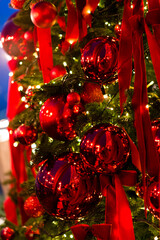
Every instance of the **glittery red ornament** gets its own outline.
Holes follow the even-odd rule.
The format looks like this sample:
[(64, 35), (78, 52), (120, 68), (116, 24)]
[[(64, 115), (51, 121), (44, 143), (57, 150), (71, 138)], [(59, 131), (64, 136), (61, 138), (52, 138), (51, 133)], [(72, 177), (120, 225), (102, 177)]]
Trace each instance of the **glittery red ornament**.
[(10, 240), (14, 238), (14, 230), (8, 227), (6, 227), (2, 229), (1, 232), (1, 239), (4, 240)]
[(160, 219), (160, 182), (153, 182), (149, 187), (147, 190), (147, 205), (150, 212), (158, 219)]
[(34, 43), (30, 41), (25, 40), (23, 36), (24, 36), (24, 31), (19, 27), (14, 24), (12, 19), (8, 20), (10, 21), (7, 21), (2, 30), (1, 35), (1, 40), (3, 48), (8, 55), (18, 57), (22, 57), (32, 55), (34, 51)]
[(11, 0), (10, 5), (11, 3), (11, 6), (15, 9), (22, 9), (23, 7), (23, 3), (24, 5), (25, 0)]
[(33, 232), (32, 227), (33, 226), (29, 226), (28, 228), (27, 226), (27, 229), (25, 233), (25, 235), (27, 239), (28, 240), (32, 240), (40, 238), (39, 237), (39, 235), (40, 233), (38, 228), (35, 232), (35, 229)]
[(99, 85), (95, 83), (85, 82), (83, 88), (83, 92), (81, 93), (81, 97), (83, 101), (85, 104), (93, 102), (103, 102), (104, 98), (100, 85)]
[(33, 31), (26, 31), (23, 36), (25, 40), (29, 41), (33, 41)]
[(54, 162), (46, 161), (42, 167), (37, 175), (36, 182), (36, 194), (44, 208), (49, 214), (57, 217), (63, 219), (72, 219), (70, 220), (79, 219), (86, 215), (88, 211), (98, 203), (100, 199), (99, 188), (95, 183), (95, 179), (94, 176), (87, 177), (85, 170), (85, 178), (80, 178), (80, 172), (83, 166), (83, 157), (79, 154), (74, 153), (70, 153), (61, 156)]
[(88, 42), (82, 51), (81, 62), (82, 68), (87, 78), (90, 78), (91, 81), (96, 82), (101, 82), (105, 81), (105, 83), (113, 82), (112, 81), (116, 79), (112, 77), (111, 77), (115, 72), (117, 69), (118, 50), (117, 41), (115, 38), (111, 37), (100, 37), (93, 39)]
[(51, 137), (60, 140), (73, 139), (76, 135), (76, 134), (73, 128), (73, 123), (74, 123), (73, 119), (70, 118), (72, 117), (64, 117), (63, 110), (64, 112), (65, 103), (62, 98), (58, 97), (51, 97), (44, 103), (40, 111), (40, 116), (39, 116), (42, 129)]
[(30, 16), (32, 21), (34, 24), (36, 26), (40, 28), (48, 28), (52, 26), (56, 21), (57, 12), (56, 8), (52, 3), (43, 1), (44, 2), (39, 2), (37, 3), (32, 7)]
[(152, 122), (152, 131), (155, 143), (155, 145), (159, 154), (160, 157), (160, 119), (158, 119)]
[(52, 69), (50, 75), (51, 80), (56, 78), (61, 77), (65, 75), (67, 73), (65, 68), (61, 65), (55, 65)]
[[(141, 198), (143, 198), (144, 194), (144, 190), (143, 181), (142, 180), (136, 184), (135, 189), (137, 195)], [(147, 189), (150, 184), (152, 180), (152, 178), (150, 178), (147, 174), (145, 178), (146, 182), (146, 185)]]
[(37, 130), (32, 126), (27, 126), (24, 124), (20, 125), (16, 130), (14, 130), (13, 136), (15, 141), (19, 141), (21, 144), (25, 145), (29, 145), (33, 143), (37, 140), (38, 135), (37, 134)]
[(114, 27), (114, 31), (118, 39), (119, 38), (120, 38), (122, 30), (121, 27), (122, 26), (118, 24)]
[(24, 205), (24, 209), (27, 215), (30, 217), (36, 218), (41, 216), (44, 212), (44, 210), (42, 206), (39, 202), (38, 198), (35, 196), (30, 196), (30, 197), (26, 199)]
[(18, 66), (18, 62), (20, 62), (16, 59), (13, 59), (12, 57), (12, 59), (8, 61), (8, 65), (10, 70), (13, 71), (15, 71), (16, 70)]
[(76, 92), (70, 92), (67, 96), (67, 103), (71, 106), (76, 105), (74, 104), (79, 104), (80, 100), (80, 95)]
[(86, 164), (95, 171), (99, 172), (100, 173), (109, 173), (116, 172), (117, 170), (122, 168), (123, 166), (127, 161), (129, 154), (130, 148), (129, 144), (129, 140), (126, 133), (120, 128), (116, 126), (109, 124), (102, 124), (95, 126), (87, 131), (87, 132), (83, 137), (81, 141), (80, 149), (81, 153), (85, 156), (86, 160)]

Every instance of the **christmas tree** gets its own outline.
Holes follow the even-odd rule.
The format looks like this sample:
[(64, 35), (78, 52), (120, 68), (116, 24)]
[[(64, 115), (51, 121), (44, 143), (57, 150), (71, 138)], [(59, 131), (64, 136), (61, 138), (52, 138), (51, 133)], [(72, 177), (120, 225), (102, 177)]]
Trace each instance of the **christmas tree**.
[(9, 196), (4, 203), (5, 223), (1, 227), (1, 239), (72, 239), (81, 240), (85, 239), (140, 240), (158, 239), (160, 211), (159, 204), (159, 143), (160, 139), (159, 132), (160, 121), (159, 104), (160, 93), (159, 65), (160, 56), (159, 41), (159, 2), (149, 0), (148, 2), (137, 0), (131, 1), (95, 0), (67, 0), (47, 1), (35, 0), (11, 0), (10, 7), (19, 10), (6, 21), (1, 34), (1, 42), (4, 49), (12, 58), (9, 62), (10, 72), (7, 116), (10, 120), (9, 127), (11, 156), (12, 160), (12, 175), (8, 182), (11, 186)]

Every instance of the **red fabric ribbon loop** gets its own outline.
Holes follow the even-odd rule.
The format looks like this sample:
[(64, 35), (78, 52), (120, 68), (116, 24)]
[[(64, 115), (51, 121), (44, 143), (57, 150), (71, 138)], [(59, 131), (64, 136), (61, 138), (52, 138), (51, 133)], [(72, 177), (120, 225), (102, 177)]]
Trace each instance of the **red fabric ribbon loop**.
[(147, 24), (153, 25), (158, 24), (160, 24), (160, 16), (159, 18), (160, 14), (160, 8), (156, 9), (155, 9), (148, 11), (147, 15), (146, 13), (146, 18), (145, 19)]
[(135, 15), (129, 18), (129, 22), (133, 32), (139, 33), (139, 35), (143, 34), (144, 30), (144, 21), (143, 17), (142, 17), (139, 15)]
[(97, 239), (98, 240), (110, 240), (111, 230), (111, 224), (95, 224), (90, 227), (89, 225), (85, 224), (79, 224), (81, 225), (76, 225), (71, 227), (72, 232), (75, 238), (75, 240), (85, 240), (86, 237), (89, 232), (93, 232), (92, 233)]

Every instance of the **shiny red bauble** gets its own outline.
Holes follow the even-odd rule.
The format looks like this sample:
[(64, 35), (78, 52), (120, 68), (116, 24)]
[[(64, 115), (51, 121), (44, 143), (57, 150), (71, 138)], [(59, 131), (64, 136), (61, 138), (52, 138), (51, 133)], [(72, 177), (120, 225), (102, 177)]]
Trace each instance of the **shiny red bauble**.
[(153, 182), (149, 187), (147, 190), (147, 206), (150, 212), (158, 219), (160, 219), (160, 182)]
[(32, 126), (27, 126), (24, 124), (20, 125), (15, 131), (14, 129), (13, 136), (15, 141), (19, 141), (21, 144), (25, 145), (29, 145), (33, 143), (37, 140), (38, 135), (37, 134), (37, 130)]
[[(143, 185), (143, 179), (141, 179), (141, 181), (137, 183), (135, 187), (135, 191), (138, 196), (143, 199), (144, 195), (144, 185), (143, 187), (144, 183)], [(150, 178), (147, 174), (145, 177), (146, 184), (146, 188), (148, 188), (148, 186), (152, 183), (150, 182), (154, 179)]]
[(65, 75), (67, 73), (65, 68), (61, 65), (55, 65), (52, 69), (50, 73), (50, 76), (51, 80), (56, 78), (61, 77)]
[(81, 98), (84, 103), (85, 104), (93, 102), (97, 102), (99, 103), (104, 101), (104, 97), (102, 93), (102, 91), (100, 85), (99, 85), (95, 83), (85, 82), (83, 88), (83, 92), (81, 94)]
[(15, 57), (23, 57), (28, 56), (33, 54), (34, 50), (34, 45), (33, 41), (29, 41), (24, 39), (24, 30), (23, 30), (19, 27), (15, 25), (12, 19), (8, 20), (10, 21), (7, 21), (2, 30), (1, 35), (1, 40), (4, 51), (9, 55)]
[(52, 3), (43, 1), (37, 3), (32, 7), (30, 16), (32, 21), (34, 24), (36, 26), (40, 28), (49, 28), (54, 24), (56, 20), (57, 12), (56, 8)]
[(6, 227), (2, 229), (1, 232), (1, 239), (4, 240), (10, 240), (14, 238), (14, 230), (8, 227)]
[(118, 49), (117, 41), (115, 38), (111, 37), (99, 37), (89, 41), (83, 49), (82, 52), (81, 61), (81, 65), (87, 78), (90, 78), (91, 81), (96, 82), (103, 82), (107, 83), (111, 82), (116, 79), (112, 77), (117, 69)]
[(81, 100), (80, 95), (76, 92), (70, 92), (67, 96), (67, 103), (71, 106), (76, 105), (74, 104), (79, 104), (80, 102), (80, 98)]
[(26, 0), (11, 0), (10, 5), (11, 3), (11, 6), (15, 9), (22, 9), (23, 7), (23, 5)]
[(37, 175), (36, 182), (36, 194), (44, 208), (49, 214), (61, 219), (70, 220), (80, 219), (86, 215), (90, 209), (98, 203), (100, 199), (99, 187), (95, 184), (94, 183), (94, 176), (89, 178), (84, 170), (85, 176), (82, 179), (80, 171), (81, 171), (83, 163), (83, 158), (80, 154), (72, 153), (68, 153), (70, 154), (65, 154), (59, 157), (55, 162), (47, 161), (43, 165)]
[(130, 149), (129, 140), (125, 131), (118, 127), (110, 124), (101, 124), (95, 126), (87, 131), (85, 135), (83, 137), (81, 141), (80, 148), (81, 153), (85, 156), (86, 160), (86, 163), (93, 171), (101, 173), (113, 173), (122, 168), (123, 166), (127, 161), (129, 155)]
[(119, 24), (115, 25), (114, 29), (115, 35), (116, 33), (117, 38), (120, 38), (122, 30), (121, 26), (122, 25)]
[(160, 119), (158, 119), (152, 122), (152, 131), (155, 143), (156, 148), (159, 154), (160, 157)]
[(44, 212), (44, 210), (37, 197), (35, 196), (31, 196), (25, 200), (24, 205), (24, 209), (27, 215), (30, 217), (36, 218), (41, 216)]
[(42, 128), (48, 135), (49, 136), (55, 139), (62, 140), (64, 140), (69, 139), (69, 140), (73, 139), (76, 135), (76, 134), (73, 128), (73, 120), (70, 116), (64, 117), (66, 116), (62, 113), (64, 112), (65, 103), (62, 97), (52, 97), (45, 101), (40, 111), (39, 120), (40, 118), (40, 123)]

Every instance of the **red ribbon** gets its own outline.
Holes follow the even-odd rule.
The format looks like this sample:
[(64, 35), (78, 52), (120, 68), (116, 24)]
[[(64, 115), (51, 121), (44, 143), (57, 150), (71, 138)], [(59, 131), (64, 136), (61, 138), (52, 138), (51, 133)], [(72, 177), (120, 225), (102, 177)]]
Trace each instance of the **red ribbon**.
[(75, 8), (71, 0), (66, 0), (66, 4), (68, 9), (68, 13), (67, 24), (65, 40), (69, 42), (70, 44), (75, 43), (78, 39), (79, 35), (78, 24), (77, 13)]
[(52, 48), (51, 31), (51, 29), (49, 28), (38, 28), (37, 26), (37, 33), (39, 45), (40, 63), (42, 71), (44, 83), (46, 83), (50, 82), (50, 72), (53, 67), (53, 63)]
[[(143, 177), (144, 178), (146, 169), (150, 176), (158, 176), (159, 170), (159, 164), (158, 155), (154, 144), (154, 140), (152, 134), (151, 125), (148, 108), (146, 107), (148, 103), (147, 92), (147, 86), (145, 64), (144, 60), (143, 41), (142, 35), (143, 31), (144, 24), (149, 42), (150, 50), (152, 51), (151, 56), (157, 54), (157, 49), (153, 51), (153, 41), (151, 41), (151, 34), (146, 24), (143, 19), (143, 2), (135, 0), (133, 3), (133, 15), (129, 5), (129, 1), (125, 0), (125, 10), (123, 18), (122, 26), (122, 37), (120, 42), (119, 65), (119, 83), (120, 93), (121, 111), (123, 111), (123, 104), (126, 99), (125, 92), (129, 87), (130, 83), (131, 71), (131, 63), (132, 53), (128, 46), (132, 45), (134, 61), (135, 73), (134, 95), (132, 101), (135, 113), (135, 120), (138, 142), (141, 162)], [(129, 37), (124, 38), (126, 28), (129, 32), (132, 31), (132, 39)], [(128, 60), (128, 64), (125, 64), (124, 59), (126, 59), (123, 52), (124, 48), (126, 49), (125, 54), (127, 53)], [(158, 59), (154, 58), (153, 64), (156, 64), (157, 74), (158, 76), (159, 72), (157, 61)], [(128, 22), (127, 24), (123, 24), (124, 23)]]
[(89, 232), (93, 232), (92, 233), (97, 239), (98, 240), (108, 240), (110, 239), (111, 231), (111, 224), (96, 224), (92, 225), (92, 227), (86, 224), (79, 224), (81, 225), (76, 225), (71, 227), (72, 232), (75, 238), (75, 240), (85, 240), (86, 237)]
[(80, 42), (83, 38), (84, 37), (87, 35), (87, 24), (85, 20), (82, 15), (82, 11), (86, 4), (86, 0), (76, 0), (77, 14), (78, 20), (79, 36), (79, 40)]
[(133, 228), (132, 217), (130, 207), (124, 190), (122, 186), (123, 185), (132, 186), (136, 185), (137, 175), (136, 171), (121, 171), (119, 175), (115, 174), (115, 175), (111, 177), (111, 176), (102, 175), (100, 176), (102, 191), (103, 194), (106, 198), (105, 220), (105, 223), (113, 225), (112, 226), (112, 230), (110, 240), (135, 240)]

